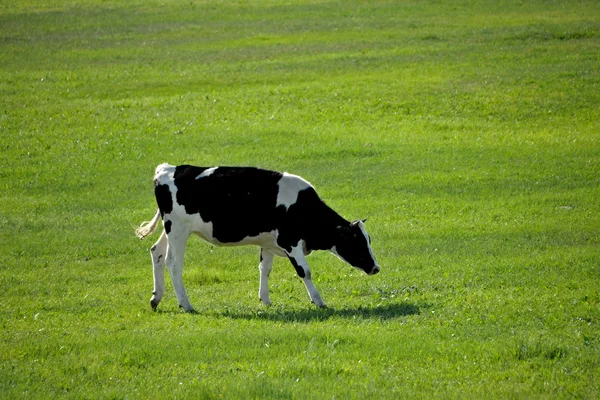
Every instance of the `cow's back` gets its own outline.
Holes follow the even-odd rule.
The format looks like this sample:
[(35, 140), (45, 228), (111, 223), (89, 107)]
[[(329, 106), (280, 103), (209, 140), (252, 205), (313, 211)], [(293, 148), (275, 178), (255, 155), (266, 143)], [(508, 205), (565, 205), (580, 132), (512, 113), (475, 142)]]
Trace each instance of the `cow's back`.
[(174, 212), (169, 218), (183, 220), (187, 218), (194, 221), (196, 225), (201, 224), (210, 225), (210, 236), (206, 230), (206, 226), (202, 226), (203, 236), (208, 240), (224, 244), (241, 242), (246, 238), (256, 236), (277, 230), (286, 216), (288, 208), (298, 199), (298, 192), (313, 187), (301, 178), (293, 175), (251, 167), (200, 167), (185, 165), (175, 167), (165, 164), (157, 168), (155, 179), (157, 200), (162, 211), (166, 209), (165, 213)]

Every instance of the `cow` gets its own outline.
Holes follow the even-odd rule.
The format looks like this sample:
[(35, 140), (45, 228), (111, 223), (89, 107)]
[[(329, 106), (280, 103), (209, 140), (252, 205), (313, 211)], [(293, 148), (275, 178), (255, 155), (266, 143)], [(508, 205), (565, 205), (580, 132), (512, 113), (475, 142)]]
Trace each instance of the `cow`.
[(260, 247), (260, 274), (259, 297), (263, 304), (270, 305), (268, 279), (275, 256), (288, 258), (306, 287), (311, 301), (318, 307), (327, 307), (313, 282), (306, 256), (315, 250), (327, 250), (352, 266), (370, 275), (377, 274), (380, 270), (370, 245), (371, 240), (365, 229), (363, 220), (347, 221), (323, 202), (311, 184), (299, 176), (251, 167), (200, 167), (188, 165), (173, 166), (165, 163), (157, 166), (154, 177), (154, 187), (158, 210), (151, 221), (142, 223), (136, 231), (137, 236), (142, 239), (153, 233), (161, 219), (164, 229), (158, 241), (151, 247), (154, 281), (154, 289), (149, 303), (155, 312), (165, 291), (164, 272), (166, 264), (180, 306), (187, 312), (194, 313), (194, 309), (190, 303), (182, 279), (182, 270), (187, 239), (192, 233), (217, 246), (255, 245)]

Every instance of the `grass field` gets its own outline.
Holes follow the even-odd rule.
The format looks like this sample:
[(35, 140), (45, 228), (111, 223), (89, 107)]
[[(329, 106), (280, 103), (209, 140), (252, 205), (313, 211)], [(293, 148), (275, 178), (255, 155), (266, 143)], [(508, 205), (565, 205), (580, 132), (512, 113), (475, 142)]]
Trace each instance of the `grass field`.
[[(297, 399), (432, 398), (599, 398), (600, 390), (600, 3), (596, 1), (325, 1), (24, 0), (0, 3), (0, 278), (0, 398), (293, 398)], [(289, 261), (277, 259), (271, 278), (271, 307), (263, 307), (258, 300), (258, 248), (215, 248), (197, 239), (190, 240), (183, 277), (198, 316), (181, 313), (170, 284), (157, 313), (151, 310), (152, 273), (149, 248), (159, 235), (139, 242), (133, 230), (156, 212), (151, 179), (156, 165), (163, 162), (205, 165), (250, 165), (292, 172), (311, 181), (328, 204), (348, 219), (368, 218), (367, 225), (382, 272), (370, 278), (325, 253), (309, 257), (315, 282), (330, 309), (315, 309)]]

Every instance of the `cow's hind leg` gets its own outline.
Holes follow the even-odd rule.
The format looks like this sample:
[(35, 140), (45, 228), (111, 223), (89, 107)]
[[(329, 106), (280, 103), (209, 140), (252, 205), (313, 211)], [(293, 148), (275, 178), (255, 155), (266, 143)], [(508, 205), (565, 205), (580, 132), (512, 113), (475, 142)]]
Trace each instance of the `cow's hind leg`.
[(320, 294), (312, 281), (311, 271), (303, 253), (302, 246), (300, 245), (293, 248), (291, 253), (288, 256), (297, 273), (303, 281), (312, 302), (317, 306), (324, 309), (326, 306), (322, 299)]
[(165, 270), (165, 259), (168, 245), (167, 234), (163, 231), (157, 242), (151, 247), (151, 252), (153, 268), (154, 284), (153, 296), (150, 300), (150, 305), (155, 312), (163, 296), (165, 288), (164, 274)]
[(189, 235), (182, 234), (171, 231), (168, 235), (168, 246), (166, 260), (167, 266), (176, 295), (180, 305), (186, 312), (195, 313), (195, 311), (190, 303), (183, 283), (182, 274), (186, 243)]
[(271, 272), (274, 258), (274, 254), (267, 250), (261, 247), (259, 268), (260, 272), (259, 297), (263, 304), (267, 305), (271, 304), (269, 293), (268, 280), (270, 272)]

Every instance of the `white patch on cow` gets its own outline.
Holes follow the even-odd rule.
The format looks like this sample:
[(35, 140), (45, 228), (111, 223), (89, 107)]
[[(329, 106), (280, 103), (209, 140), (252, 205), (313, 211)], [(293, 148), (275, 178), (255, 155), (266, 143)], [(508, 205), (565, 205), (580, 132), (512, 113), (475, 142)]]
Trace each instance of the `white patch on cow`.
[(213, 174), (218, 167), (213, 167), (205, 170), (199, 175), (195, 178), (196, 180), (207, 177)]
[(154, 180), (156, 184), (167, 184), (167, 185), (173, 181), (175, 171), (176, 167), (166, 163), (160, 165), (156, 168), (155, 173)]
[(284, 172), (282, 177), (278, 183), (278, 192), (276, 206), (283, 205), (287, 209), (297, 201), (299, 192), (313, 186), (301, 177)]
[(186, 214), (188, 220), (191, 227), (191, 231), (203, 239), (210, 243), (215, 244), (215, 240), (213, 236), (213, 222), (205, 222), (200, 216), (200, 214), (191, 214), (193, 215)]
[(364, 224), (362, 221), (359, 221), (358, 224), (359, 227), (364, 236), (369, 249), (369, 251), (371, 258), (374, 261), (376, 268), (378, 265), (376, 261), (375, 256), (371, 247), (369, 237), (365, 229)]
[(273, 231), (260, 233), (256, 236), (248, 236), (237, 242), (231, 242), (223, 243), (214, 238), (208, 241), (217, 246), (233, 247), (238, 246), (251, 245), (255, 245), (264, 248), (268, 250), (274, 254), (281, 257), (287, 257), (286, 252), (277, 244), (278, 230)]

